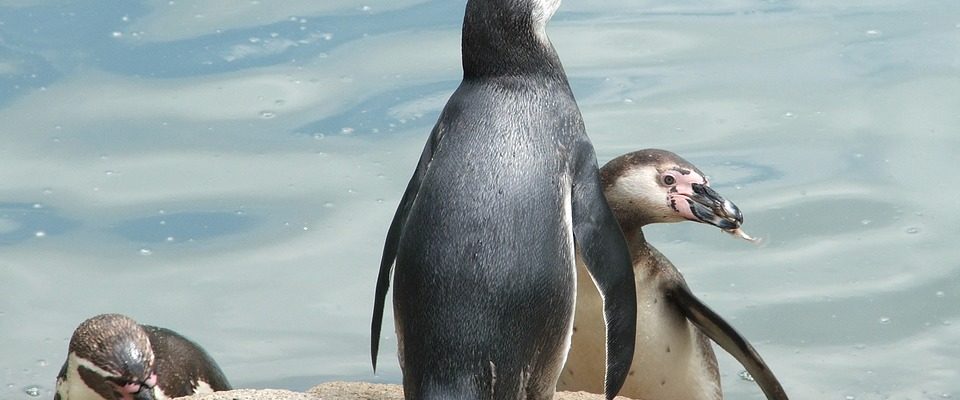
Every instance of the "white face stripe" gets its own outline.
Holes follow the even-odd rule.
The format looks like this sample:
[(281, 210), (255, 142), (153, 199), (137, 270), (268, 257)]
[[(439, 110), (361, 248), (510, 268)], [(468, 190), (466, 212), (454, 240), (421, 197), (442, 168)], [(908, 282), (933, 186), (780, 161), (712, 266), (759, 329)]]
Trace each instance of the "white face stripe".
[(533, 16), (535, 21), (541, 25), (545, 25), (552, 17), (560, 6), (561, 0), (534, 0)]
[(552, 17), (560, 6), (561, 0), (533, 0), (534, 6), (532, 13), (534, 24), (534, 30), (541, 42), (545, 44), (549, 42), (545, 32), (545, 27), (547, 23)]
[(78, 369), (81, 365), (82, 366), (104, 377), (115, 378), (121, 378), (121, 375), (108, 371), (96, 365), (89, 360), (78, 356), (73, 352), (71, 352), (68, 357), (68, 363), (73, 366), (74, 369)]
[(82, 366), (93, 371), (93, 372), (106, 377), (117, 377), (117, 375), (112, 374), (98, 367), (88, 360), (77, 356), (73, 351), (68, 355), (66, 377), (63, 379), (58, 378), (57, 385), (57, 392), (63, 400), (106, 400), (98, 393), (88, 386), (79, 373), (79, 367)]

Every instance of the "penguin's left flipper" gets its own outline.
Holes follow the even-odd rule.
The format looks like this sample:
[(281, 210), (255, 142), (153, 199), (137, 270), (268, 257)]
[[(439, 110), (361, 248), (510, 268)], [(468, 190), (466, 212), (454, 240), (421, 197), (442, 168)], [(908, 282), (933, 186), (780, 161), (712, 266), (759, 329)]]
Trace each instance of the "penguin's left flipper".
[(385, 242), (376, 287), (374, 309), (371, 326), (371, 355), (373, 370), (376, 371), (377, 359), (379, 348), (379, 342), (386, 297), (390, 283), (390, 273), (396, 257), (401, 233), (408, 214), (419, 192), (423, 178), (433, 158), (434, 150), (439, 147), (439, 143), (443, 136), (443, 128), (439, 122), (431, 134), (431, 138), (427, 141), (416, 169), (408, 184), (389, 228)]
[(706, 335), (739, 361), (754, 379), (769, 400), (788, 400), (788, 397), (778, 380), (751, 344), (720, 316), (700, 301), (685, 284), (676, 283), (666, 289), (667, 295), (678, 307), (685, 317), (699, 328)]
[(631, 367), (636, 340), (637, 306), (635, 280), (628, 248), (618, 223), (610, 209), (602, 191), (595, 157), (592, 149), (582, 152), (572, 184), (572, 223), (576, 245), (587, 267), (602, 296), (606, 326), (606, 358), (605, 391), (607, 399), (613, 399), (623, 385)]

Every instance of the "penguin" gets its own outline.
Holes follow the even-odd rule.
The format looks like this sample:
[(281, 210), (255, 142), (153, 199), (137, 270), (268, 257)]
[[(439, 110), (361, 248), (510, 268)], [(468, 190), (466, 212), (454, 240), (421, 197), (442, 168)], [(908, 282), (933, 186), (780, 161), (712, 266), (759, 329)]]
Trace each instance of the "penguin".
[(231, 386), (217, 364), (201, 347), (175, 332), (168, 329), (139, 324), (134, 320), (121, 314), (102, 314), (83, 321), (74, 332), (70, 341), (68, 355), (57, 378), (55, 400), (161, 400), (216, 391), (231, 390)]
[[(625, 235), (631, 252), (638, 296), (638, 326), (634, 359), (621, 395), (643, 400), (721, 400), (722, 396), (717, 360), (710, 342), (710, 338), (743, 364), (769, 399), (786, 400), (787, 396), (776, 377), (752, 346), (732, 326), (693, 295), (681, 274), (667, 258), (645, 240), (641, 227), (653, 223), (691, 221), (708, 224), (748, 240), (755, 240), (741, 230), (743, 216), (738, 208), (711, 188), (706, 176), (692, 164), (672, 152), (648, 148), (618, 157), (603, 166), (600, 173), (605, 195)], [(594, 288), (579, 279), (572, 348), (557, 387), (561, 390), (600, 392), (602, 360), (596, 356), (597, 349), (603, 347), (602, 320), (598, 314), (601, 298)]]
[(569, 348), (577, 284), (575, 254), (581, 252), (588, 272), (603, 295), (606, 341), (596, 356), (606, 358), (605, 394), (613, 399), (626, 377), (634, 351), (637, 306), (633, 272), (625, 240), (603, 196), (595, 153), (559, 58), (545, 32), (545, 26), (560, 4), (559, 0), (469, 0), (466, 7), (462, 33), (463, 80), (440, 113), (387, 232), (379, 270), (371, 329), (371, 356), (375, 372), (383, 313), (392, 270), (394, 318), (405, 399), (551, 399)]

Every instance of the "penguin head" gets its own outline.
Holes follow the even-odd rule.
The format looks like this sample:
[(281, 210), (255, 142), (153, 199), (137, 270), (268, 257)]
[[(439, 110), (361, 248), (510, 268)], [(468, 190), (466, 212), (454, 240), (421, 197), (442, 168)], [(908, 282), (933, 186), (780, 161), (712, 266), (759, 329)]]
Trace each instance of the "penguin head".
[(147, 333), (137, 322), (130, 318), (119, 314), (103, 314), (91, 318), (81, 323), (72, 336), (69, 347), (68, 368), (73, 368), (85, 385), (105, 399), (112, 400), (154, 400), (153, 387), (158, 383), (154, 367), (155, 359)]
[(727, 231), (737, 230), (743, 222), (742, 213), (734, 204), (709, 187), (709, 180), (698, 168), (672, 152), (656, 149), (645, 149), (620, 156), (605, 164), (600, 172), (607, 201), (623, 227), (632, 226), (638, 227), (649, 223), (691, 221), (713, 225)]

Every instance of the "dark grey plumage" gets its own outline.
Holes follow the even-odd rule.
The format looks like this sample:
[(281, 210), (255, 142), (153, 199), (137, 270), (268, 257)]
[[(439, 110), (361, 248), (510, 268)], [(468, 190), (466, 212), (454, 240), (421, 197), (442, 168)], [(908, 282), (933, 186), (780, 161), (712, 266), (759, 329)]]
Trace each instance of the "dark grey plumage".
[(372, 328), (372, 355), (375, 368), (381, 322), (392, 266), (396, 260), (393, 301), (405, 395), (409, 399), (457, 398), (546, 399), (551, 397), (566, 354), (572, 322), (575, 275), (574, 245), (589, 263), (590, 271), (604, 295), (608, 337), (607, 396), (612, 398), (624, 380), (633, 353), (636, 301), (629, 256), (623, 237), (603, 197), (593, 148), (585, 133), (582, 119), (558, 57), (542, 30), (559, 2), (530, 0), (472, 0), (467, 3), (462, 40), (464, 79), (447, 103), (427, 143), (388, 232), (377, 287)]

